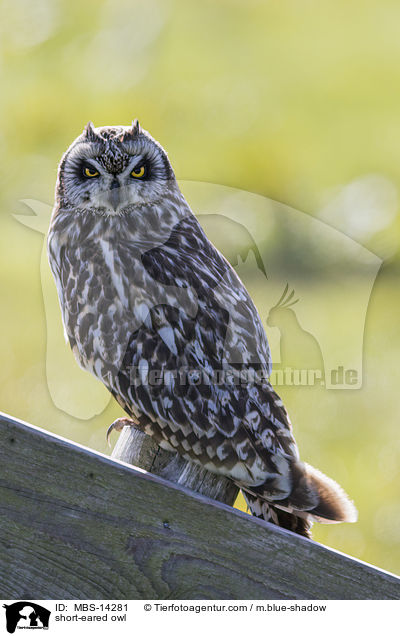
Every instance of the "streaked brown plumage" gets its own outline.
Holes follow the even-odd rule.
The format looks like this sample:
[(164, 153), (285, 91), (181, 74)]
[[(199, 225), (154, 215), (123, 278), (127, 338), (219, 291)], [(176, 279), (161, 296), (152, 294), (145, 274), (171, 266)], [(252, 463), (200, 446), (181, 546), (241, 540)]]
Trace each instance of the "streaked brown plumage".
[(66, 152), (59, 166), (55, 206), (48, 236), (49, 261), (56, 281), (67, 339), (80, 365), (98, 377), (142, 430), (153, 436), (159, 445), (234, 480), (243, 490), (253, 514), (307, 536), (312, 521), (354, 521), (357, 511), (337, 484), (300, 460), (287, 412), (268, 381), (271, 365), (268, 343), (257, 309), (231, 266), (209, 241), (181, 193), (165, 151), (136, 122), (131, 128), (121, 127), (87, 128)]

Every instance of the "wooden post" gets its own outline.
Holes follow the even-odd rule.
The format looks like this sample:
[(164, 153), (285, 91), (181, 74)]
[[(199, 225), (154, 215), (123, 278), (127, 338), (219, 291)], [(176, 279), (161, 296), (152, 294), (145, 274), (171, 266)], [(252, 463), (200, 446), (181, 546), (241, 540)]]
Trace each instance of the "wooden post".
[(112, 453), (112, 457), (143, 469), (156, 475), (213, 499), (232, 506), (236, 499), (239, 489), (230, 479), (214, 474), (174, 453), (164, 450), (157, 445), (151, 437), (132, 426), (124, 426)]

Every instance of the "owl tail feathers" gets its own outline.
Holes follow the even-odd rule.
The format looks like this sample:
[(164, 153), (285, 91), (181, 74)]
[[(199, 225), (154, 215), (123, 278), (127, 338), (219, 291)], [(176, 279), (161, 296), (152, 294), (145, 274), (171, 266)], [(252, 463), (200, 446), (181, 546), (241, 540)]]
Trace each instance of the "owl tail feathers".
[[(322, 523), (356, 522), (358, 515), (357, 510), (353, 503), (343, 489), (332, 479), (312, 466), (305, 464), (300, 464), (304, 471), (302, 479), (295, 488), (292, 494), (295, 496), (300, 496), (300, 503), (302, 488), (305, 495), (310, 494), (315, 500), (315, 504), (312, 508), (307, 508), (307, 513), (312, 516), (313, 520)], [(296, 506), (290, 495), (289, 499), (292, 505)]]
[(263, 497), (262, 485), (243, 493), (253, 515), (295, 532), (304, 536), (310, 537), (312, 522), (316, 521), (322, 523), (355, 522), (357, 518), (357, 510), (344, 491), (336, 482), (312, 466), (299, 462), (291, 465), (292, 490), (289, 496), (283, 500), (277, 500), (271, 501), (267, 491)]

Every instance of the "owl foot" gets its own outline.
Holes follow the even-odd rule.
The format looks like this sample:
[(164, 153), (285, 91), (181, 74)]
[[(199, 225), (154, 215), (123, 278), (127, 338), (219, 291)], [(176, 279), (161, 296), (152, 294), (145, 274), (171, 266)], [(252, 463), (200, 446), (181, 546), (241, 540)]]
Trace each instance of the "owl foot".
[(106, 434), (106, 439), (109, 446), (111, 446), (110, 441), (109, 439), (111, 434), (114, 430), (118, 432), (121, 432), (125, 426), (135, 426), (136, 422), (132, 419), (126, 417), (123, 417), (116, 419), (109, 427)]

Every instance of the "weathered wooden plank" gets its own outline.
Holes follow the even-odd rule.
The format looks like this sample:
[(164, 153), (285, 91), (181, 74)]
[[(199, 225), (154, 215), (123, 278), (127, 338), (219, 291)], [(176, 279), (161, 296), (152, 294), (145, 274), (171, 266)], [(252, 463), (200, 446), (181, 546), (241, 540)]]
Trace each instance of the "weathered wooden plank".
[(7, 598), (182, 599), (339, 599), (383, 599), (400, 597), (400, 579), (396, 577), (286, 531), (275, 527), (154, 476), (135, 469), (6, 416), (0, 416), (0, 596)]

